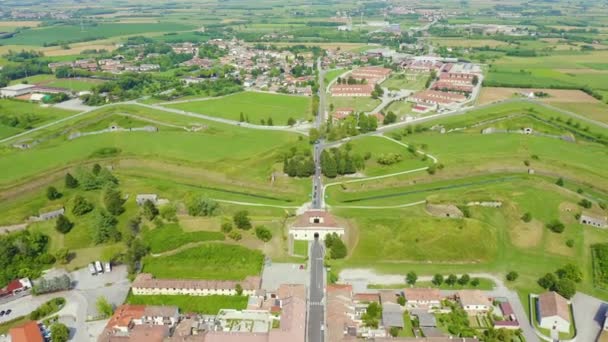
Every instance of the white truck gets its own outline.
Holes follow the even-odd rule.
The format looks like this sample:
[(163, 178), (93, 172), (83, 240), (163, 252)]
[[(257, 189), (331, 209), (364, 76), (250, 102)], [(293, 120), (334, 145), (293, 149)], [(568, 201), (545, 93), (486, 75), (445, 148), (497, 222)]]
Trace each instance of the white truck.
[(103, 270), (102, 265), (100, 261), (95, 261), (95, 267), (97, 272), (99, 273), (103, 273)]

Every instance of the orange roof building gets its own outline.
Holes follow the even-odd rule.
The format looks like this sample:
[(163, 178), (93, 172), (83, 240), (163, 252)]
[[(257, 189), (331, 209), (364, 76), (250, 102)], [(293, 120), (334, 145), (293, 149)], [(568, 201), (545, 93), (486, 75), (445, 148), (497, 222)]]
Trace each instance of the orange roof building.
[(30, 321), (24, 324), (10, 329), (9, 333), (11, 337), (11, 342), (44, 342), (43, 338), (39, 325), (34, 321)]

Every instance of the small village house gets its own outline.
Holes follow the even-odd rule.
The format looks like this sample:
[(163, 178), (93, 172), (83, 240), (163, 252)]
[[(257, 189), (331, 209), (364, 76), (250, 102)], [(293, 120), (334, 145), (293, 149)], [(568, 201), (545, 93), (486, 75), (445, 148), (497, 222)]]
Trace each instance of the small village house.
[(536, 304), (536, 318), (541, 328), (567, 333), (570, 331), (571, 318), (570, 317), (570, 308), (567, 300), (556, 292), (552, 291), (539, 295)]

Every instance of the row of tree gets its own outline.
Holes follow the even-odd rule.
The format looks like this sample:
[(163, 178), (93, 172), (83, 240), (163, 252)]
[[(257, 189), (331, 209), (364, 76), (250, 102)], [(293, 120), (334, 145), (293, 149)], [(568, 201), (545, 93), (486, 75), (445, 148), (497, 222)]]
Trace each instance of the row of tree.
[(348, 144), (339, 148), (333, 148), (328, 151), (324, 150), (321, 154), (321, 170), (324, 175), (329, 178), (336, 178), (338, 175), (353, 174), (360, 170), (364, 169), (365, 165), (365, 161), (364, 157), (356, 153), (354, 153), (350, 150), (350, 146)]

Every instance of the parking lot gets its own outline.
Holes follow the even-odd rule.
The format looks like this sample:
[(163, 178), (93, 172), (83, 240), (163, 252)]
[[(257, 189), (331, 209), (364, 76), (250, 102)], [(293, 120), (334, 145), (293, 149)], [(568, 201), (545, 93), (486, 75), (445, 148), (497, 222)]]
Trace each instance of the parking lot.
[(271, 263), (264, 266), (262, 281), (262, 289), (273, 292), (276, 291), (281, 284), (297, 284), (308, 285), (309, 273), (305, 266), (301, 264), (283, 263)]
[(87, 268), (68, 273), (63, 270), (51, 270), (45, 273), (44, 278), (50, 278), (68, 274), (73, 282), (74, 286), (72, 290), (37, 296), (26, 296), (0, 305), (0, 311), (13, 310), (9, 315), (0, 316), (0, 323), (22, 316), (26, 316), (45, 302), (53, 298), (62, 297), (66, 299), (66, 306), (57, 313), (60, 321), (70, 328), (70, 341), (95, 341), (108, 320), (86, 322), (97, 317), (96, 303), (99, 297), (103, 296), (112, 304), (117, 306), (123, 303), (129, 291), (130, 283), (127, 277), (127, 270), (125, 266), (118, 266), (113, 268), (111, 272), (92, 276)]

